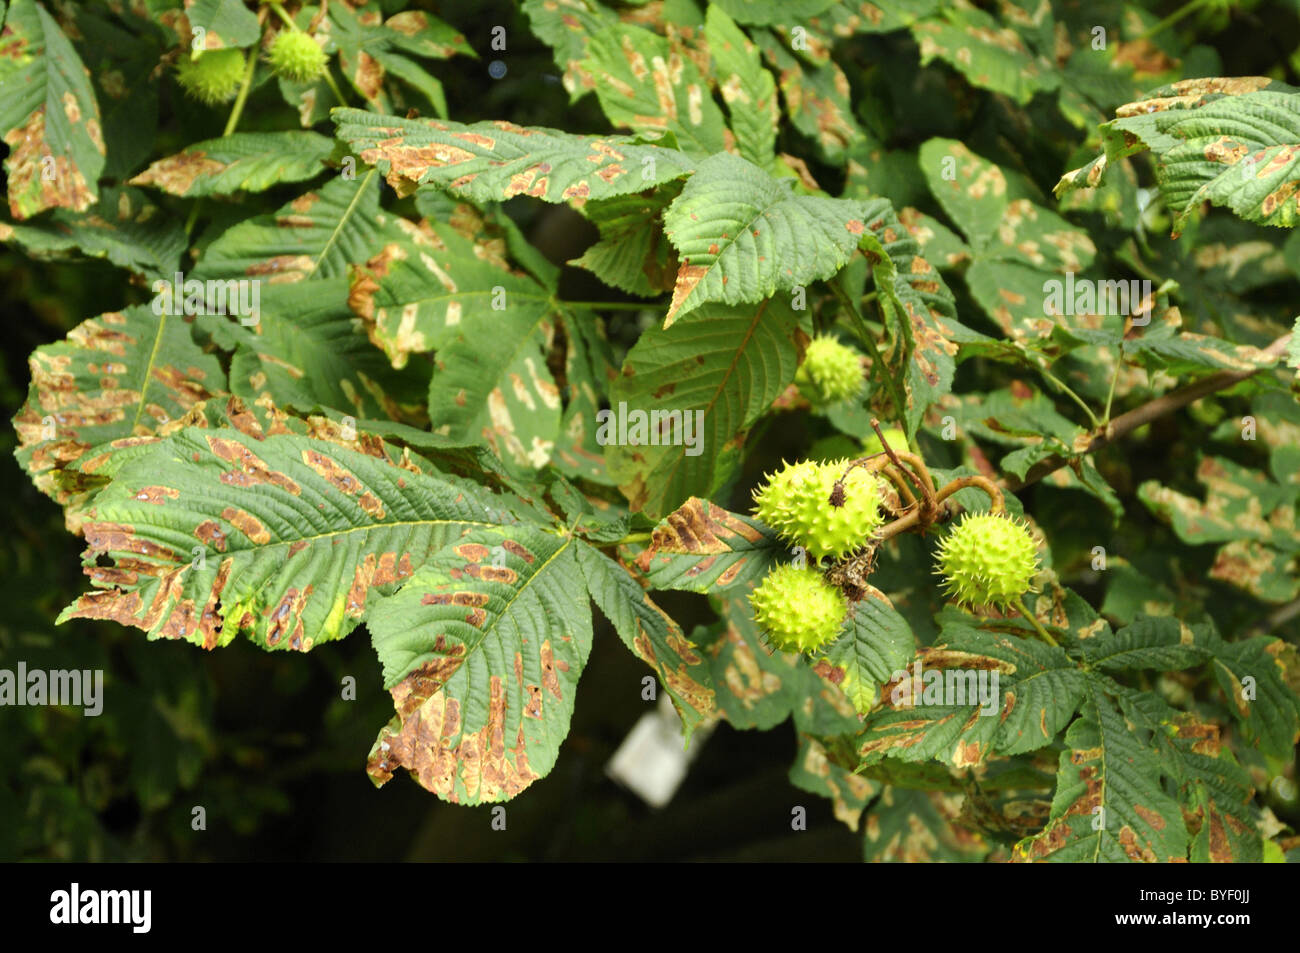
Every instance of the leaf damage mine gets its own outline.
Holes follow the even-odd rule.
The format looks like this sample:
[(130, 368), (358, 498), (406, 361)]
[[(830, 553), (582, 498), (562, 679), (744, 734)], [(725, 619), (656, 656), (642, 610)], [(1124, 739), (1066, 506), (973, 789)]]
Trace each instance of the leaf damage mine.
[(270, 543), (271, 535), (259, 519), (248, 512), (228, 506), (221, 511), (221, 518), (245, 535), (252, 542), (258, 545), (265, 545)]
[(340, 491), (355, 498), (358, 505), (369, 515), (377, 520), (385, 520), (386, 512), (381, 501), (358, 479), (349, 470), (323, 454), (305, 447), (300, 454), (304, 463)]
[(139, 186), (153, 186), (174, 195), (183, 196), (188, 194), (197, 180), (214, 176), (227, 168), (229, 164), (210, 158), (203, 150), (185, 150), (177, 154), (155, 161), (143, 172), (129, 180), (129, 184)]
[(385, 784), (397, 768), (406, 767), (423, 787), (450, 802), (493, 802), (511, 799), (540, 776), (529, 766), (522, 723), (512, 747), (506, 748), (506, 694), (500, 675), (490, 676), (486, 720), (479, 732), (464, 733), (459, 702), (441, 690), (429, 691), (413, 683), (409, 677), (391, 689), (398, 715), (381, 731), (368, 761), (368, 772), (375, 784)]
[(162, 563), (184, 562), (169, 548), (136, 536), (134, 528), (126, 524), (110, 522), (88, 521), (82, 526), (87, 545), (87, 552), (95, 554), (108, 554), (128, 552), (154, 559)]
[(155, 505), (162, 505), (169, 499), (178, 499), (181, 491), (171, 487), (161, 486), (145, 486), (135, 493), (133, 499)]
[(558, 701), (563, 700), (558, 677), (556, 673), (557, 666), (564, 666), (568, 664), (555, 659), (550, 639), (545, 639), (539, 649), (542, 672), (542, 684), (549, 693)]
[[(369, 552), (356, 568), (345, 601), (345, 611), (350, 618), (361, 618), (365, 609), (368, 593), (372, 587), (388, 585), (410, 577), (414, 571), (410, 553), (402, 551), (400, 558), (394, 550), (377, 554)], [(290, 549), (290, 555), (299, 544), (295, 543)], [(300, 541), (302, 546), (306, 545), (306, 541)]]
[(1262, 76), (1245, 77), (1219, 78), (1213, 77), (1189, 79), (1174, 82), (1168, 87), (1170, 95), (1141, 100), (1118, 107), (1115, 112), (1117, 118), (1125, 118), (1176, 109), (1195, 109), (1221, 96), (1236, 96), (1265, 89), (1274, 81)]
[[(407, 690), (397, 708), (398, 714), (405, 718), (415, 712), (423, 701), (442, 689), (464, 662), (467, 654), (467, 646), (460, 642), (449, 643), (445, 634), (439, 633), (435, 638), (434, 643), (429, 652), (433, 657), (417, 666), (404, 680)], [(392, 693), (397, 704), (397, 686)]]
[(274, 648), (285, 636), (289, 636), (287, 644), (290, 649), (297, 651), (305, 651), (311, 648), (313, 638), (305, 636), (303, 613), (306, 605), (315, 587), (311, 583), (300, 590), (296, 587), (289, 587), (276, 605), (265, 609), (263, 615), (268, 619), (264, 640), (268, 648)]
[(514, 555), (522, 559), (530, 565), (535, 562), (535, 555), (523, 545), (515, 540), (511, 539), (506, 539), (501, 544), (502, 548)]
[(225, 552), (227, 548), (227, 537), (217, 521), (212, 519), (206, 519), (197, 525), (192, 534), (206, 546), (210, 546), (220, 552)]
[(297, 496), (301, 496), (301, 488), (294, 480), (283, 473), (272, 469), (250, 449), (238, 441), (214, 435), (208, 434), (205, 439), (209, 447), (218, 458), (237, 465), (238, 470), (230, 473), (223, 481), (243, 485), (250, 485), (243, 480), (271, 485)]

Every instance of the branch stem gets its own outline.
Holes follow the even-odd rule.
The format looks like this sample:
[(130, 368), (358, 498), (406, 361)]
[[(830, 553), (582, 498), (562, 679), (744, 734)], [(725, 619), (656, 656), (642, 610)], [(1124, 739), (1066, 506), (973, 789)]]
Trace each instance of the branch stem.
[(632, 533), (627, 535), (616, 541), (611, 545), (619, 545), (651, 541), (653, 535), (653, 531), (644, 531), (646, 532)]
[(229, 136), (235, 131), (247, 100), (256, 68), (257, 60), (256, 48), (249, 51), (243, 81), (223, 132), (223, 137)]
[(878, 348), (857, 305), (849, 296), (836, 280), (828, 282), (832, 291), (852, 318), (858, 330), (859, 336), (866, 347), (872, 362), (872, 371), (887, 385), (893, 405), (895, 419), (899, 419), (905, 414), (906, 404), (901, 388), (884, 363)]
[[(1168, 415), (1212, 393), (1226, 389), (1268, 368), (1253, 368), (1246, 370), (1223, 371), (1163, 395), (1117, 417), (1098, 429), (1082, 453), (1090, 453), (1161, 417)], [(1030, 468), (1023, 479), (1011, 481), (1006, 488), (1013, 492), (1040, 480), (1069, 463), (1073, 456), (1053, 455)], [(1265, 355), (1276, 358), (1284, 353), (1292, 335), (1288, 334), (1280, 337), (1264, 349)]]
[(1017, 598), (1013, 604), (1020, 613), (1035, 629), (1040, 637), (1048, 644), (1054, 647), (1059, 647), (1059, 643), (1051, 636), (1033, 613), (1028, 610), (1024, 603), (1023, 598)]
[(1000, 487), (990, 479), (981, 475), (972, 475), (957, 478), (938, 491), (935, 502), (942, 502), (956, 493), (967, 488), (977, 488), (983, 490), (990, 498), (992, 502), (992, 511), (997, 514), (1005, 511), (1005, 502), (1004, 495)]

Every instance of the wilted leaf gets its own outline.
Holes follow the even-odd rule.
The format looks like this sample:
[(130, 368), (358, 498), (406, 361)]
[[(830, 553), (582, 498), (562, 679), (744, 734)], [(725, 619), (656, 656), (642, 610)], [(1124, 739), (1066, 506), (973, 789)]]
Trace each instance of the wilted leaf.
[(707, 501), (692, 497), (664, 518), (655, 529), (650, 544), (637, 555), (634, 565), (645, 576), (650, 588), (713, 592), (757, 582), (787, 553), (788, 547), (761, 524), (743, 515), (732, 513)]
[[(226, 389), (226, 377), (217, 358), (206, 354), (192, 341), (190, 326), (183, 316), (155, 315), (150, 307), (143, 305), (89, 319), (71, 331), (66, 340), (38, 348), (29, 358), (32, 380), (27, 401), (13, 420), (19, 436), (18, 459), (40, 489), (63, 504), (74, 504), (85, 496), (58, 484), (59, 472), (75, 463), (93, 446), (122, 438), (151, 434), (164, 424), (182, 417), (197, 403)], [(77, 524), (75, 504), (68, 514), (71, 529)]]
[(345, 636), (364, 617), (370, 588), (390, 589), (416, 571), (433, 553), (472, 529), (500, 522), (489, 517), (491, 494), (390, 459), (381, 444), (366, 443), (361, 450), (293, 433), (262, 433), (189, 427), (118, 469), (111, 484), (96, 496), (82, 528), (87, 540), (87, 571), (97, 589), (79, 598), (60, 618), (105, 618), (143, 629), (152, 638), (184, 639), (209, 649), (228, 644), (241, 630), (264, 648), (306, 651), (318, 643)]
[(577, 558), (592, 598), (630, 650), (654, 669), (682, 719), (687, 739), (698, 725), (716, 714), (711, 670), (706, 656), (685, 637), (679, 625), (651, 600), (626, 570), (591, 546), (584, 544), (578, 548)]
[(521, 526), (509, 532), (479, 530), (433, 554), (396, 595), (383, 601), (370, 614), (367, 624), (398, 714), (379, 733), (367, 767), (377, 786), (387, 782), (398, 768), (406, 767), (423, 787), (454, 803), (472, 804), (508, 800), (552, 769), (569, 726), (578, 680), (591, 650), (592, 622), (580, 572), (574, 558), (574, 541)]
[(9, 6), (0, 40), (0, 131), (10, 150), (5, 160), (10, 214), (20, 221), (49, 208), (60, 207), (82, 212), (98, 200), (97, 182), (106, 161), (99, 107), (86, 68), (54, 19), (34, 0), (14, 0)]
[(377, 165), (399, 194), (407, 194), (420, 184), (435, 185), (478, 202), (499, 201), (521, 194), (555, 203), (570, 202), (580, 207), (586, 201), (636, 193), (689, 173), (694, 163), (677, 150), (639, 143), (630, 136), (579, 136), (548, 129), (520, 127), (507, 122), (486, 122), (469, 125), (448, 122), (409, 120), (351, 109), (337, 109), (333, 114), (339, 138), (351, 144), (363, 161)]
[(334, 143), (320, 134), (308, 131), (286, 131), (271, 133), (256, 132), (238, 133), (196, 143), (177, 154), (154, 162), (144, 171), (130, 180), (132, 185), (151, 186), (177, 196), (227, 195), (240, 191), (262, 191), (284, 182), (294, 182), (312, 178), (324, 171), (323, 162), (333, 153)]

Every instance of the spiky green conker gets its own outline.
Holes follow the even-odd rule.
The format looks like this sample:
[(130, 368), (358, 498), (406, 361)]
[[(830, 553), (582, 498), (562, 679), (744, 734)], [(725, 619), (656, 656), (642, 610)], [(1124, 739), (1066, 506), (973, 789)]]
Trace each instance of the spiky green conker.
[(834, 336), (822, 334), (813, 338), (807, 348), (804, 361), (796, 373), (795, 381), (801, 393), (813, 404), (822, 405), (834, 403), (855, 397), (861, 393), (864, 383), (864, 376), (859, 354), (854, 350), (842, 344)]
[(938, 567), (946, 581), (946, 590), (955, 601), (972, 606), (993, 606), (1004, 608), (1019, 600), (1031, 587), (1031, 582), (1037, 570), (1037, 548), (1028, 527), (1010, 516), (984, 513), (967, 515), (941, 541), (938, 552)]
[[(895, 451), (908, 450), (908, 444), (905, 432), (898, 428), (884, 428), (882, 432), (890, 447)], [(865, 455), (869, 455), (884, 452), (884, 448), (879, 437), (872, 433), (863, 440), (863, 450)]]
[(308, 82), (322, 75), (326, 67), (327, 57), (324, 51), (308, 34), (295, 30), (281, 30), (275, 37), (268, 52), (268, 59), (273, 70), (279, 76), (298, 82)]
[(177, 63), (177, 76), (181, 85), (190, 95), (209, 105), (216, 105), (233, 99), (241, 85), (246, 62), (242, 51), (235, 49), (206, 50), (196, 58), (185, 56)]
[(847, 469), (849, 460), (821, 462), (804, 461), (787, 466), (769, 477), (768, 482), (754, 494), (756, 516), (786, 539), (805, 548), (808, 555), (816, 559), (826, 556), (839, 557), (867, 543), (871, 536), (883, 523), (880, 486), (875, 476), (860, 468), (854, 468), (843, 481), (843, 505), (835, 506), (830, 501), (834, 485)]
[(847, 598), (836, 587), (826, 582), (817, 570), (785, 564), (772, 569), (748, 598), (756, 621), (767, 634), (773, 647), (786, 652), (810, 652), (836, 639), (848, 608)]

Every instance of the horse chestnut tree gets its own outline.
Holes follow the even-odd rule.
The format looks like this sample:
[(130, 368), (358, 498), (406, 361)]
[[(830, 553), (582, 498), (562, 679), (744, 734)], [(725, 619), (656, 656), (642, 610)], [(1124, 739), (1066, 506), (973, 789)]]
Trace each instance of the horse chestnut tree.
[[(376, 786), (407, 776), (442, 800), (471, 805), (525, 798), (560, 758), (595, 639), (620, 640), (675, 705), (684, 738), (714, 722), (796, 733), (795, 786), (829, 799), (870, 860), (1294, 860), (1300, 690), (1300, 414), (1295, 327), (1300, 90), (1260, 43), (1240, 55), (1259, 75), (1228, 76), (1211, 38), (1254, 14), (1218, 4), (1165, 18), (1164, 4), (849, 2), (522, 0), (517, 9), (366, 0), (198, 3), (0, 2), (0, 129), (8, 146), (0, 242), (75, 275), (121, 272), (102, 308), (30, 354), (30, 390), (14, 418), (18, 463), (83, 541), (86, 590), (51, 620), (100, 619), (214, 652), (241, 638), (283, 656), (337, 651), (336, 639), (369, 640), (391, 700), (364, 765)], [(1000, 690), (988, 708), (961, 686), (995, 672)], [(699, 595), (680, 618), (656, 604), (671, 589)]]

